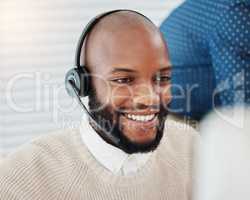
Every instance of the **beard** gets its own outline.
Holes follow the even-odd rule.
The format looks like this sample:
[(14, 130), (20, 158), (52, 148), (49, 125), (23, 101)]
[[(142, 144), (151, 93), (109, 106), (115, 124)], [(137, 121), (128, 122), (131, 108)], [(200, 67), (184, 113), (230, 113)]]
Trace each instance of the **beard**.
[[(154, 151), (159, 145), (164, 133), (164, 126), (165, 122), (168, 112), (166, 108), (160, 103), (160, 111), (157, 116), (159, 121), (159, 125), (157, 127), (156, 132), (156, 136), (153, 141), (142, 143), (138, 143), (130, 140), (123, 132), (123, 126), (118, 122), (123, 112), (117, 111), (112, 111), (111, 106), (103, 106), (101, 102), (98, 99), (95, 90), (92, 89), (89, 95), (89, 105), (90, 113), (94, 119), (104, 131), (101, 131), (92, 126), (96, 131), (106, 142), (119, 148), (125, 152), (129, 154), (138, 153), (145, 153)], [(109, 134), (110, 134), (120, 142), (118, 144), (114, 144), (108, 140)], [(104, 132), (110, 133), (108, 134)]]

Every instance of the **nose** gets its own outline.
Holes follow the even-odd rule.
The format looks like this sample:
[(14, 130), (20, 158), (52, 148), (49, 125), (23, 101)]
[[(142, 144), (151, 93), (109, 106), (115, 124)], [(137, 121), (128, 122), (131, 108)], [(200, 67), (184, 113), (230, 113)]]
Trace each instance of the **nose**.
[(157, 93), (154, 88), (151, 84), (140, 84), (142, 85), (137, 85), (134, 89), (133, 102), (134, 108), (143, 109), (145, 109), (149, 107), (155, 107), (155, 109), (158, 108), (158, 107), (160, 103), (160, 94)]

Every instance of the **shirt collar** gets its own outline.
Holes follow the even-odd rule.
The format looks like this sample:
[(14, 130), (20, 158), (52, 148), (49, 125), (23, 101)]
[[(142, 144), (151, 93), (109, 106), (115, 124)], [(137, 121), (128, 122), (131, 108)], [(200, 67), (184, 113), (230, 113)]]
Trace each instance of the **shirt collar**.
[(149, 158), (151, 154), (152, 153), (144, 153), (128, 154), (120, 149), (109, 144), (102, 139), (91, 126), (89, 123), (87, 115), (84, 115), (80, 127), (80, 131), (82, 140), (96, 160), (100, 163), (106, 168), (115, 174), (121, 172), (125, 174), (136, 172), (139, 168), (143, 166)]

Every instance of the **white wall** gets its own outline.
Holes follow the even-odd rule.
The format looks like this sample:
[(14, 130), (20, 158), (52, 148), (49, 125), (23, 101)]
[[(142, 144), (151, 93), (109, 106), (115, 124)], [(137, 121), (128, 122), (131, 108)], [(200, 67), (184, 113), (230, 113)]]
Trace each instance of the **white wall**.
[(41, 1), (27, 0), (1, 0), (0, 3), (0, 61), (0, 153), (7, 153), (36, 136), (44, 134), (50, 130), (67, 127), (70, 125), (77, 125), (80, 119), (81, 114), (77, 105), (73, 104), (71, 99), (66, 94), (64, 88), (64, 76), (66, 71), (74, 65), (74, 54), (78, 38), (84, 26), (91, 18), (100, 13), (111, 9), (124, 8), (134, 9), (141, 12), (146, 15), (158, 25), (167, 16), (172, 9), (180, 4), (182, 0), (91, 0), (45, 0)]

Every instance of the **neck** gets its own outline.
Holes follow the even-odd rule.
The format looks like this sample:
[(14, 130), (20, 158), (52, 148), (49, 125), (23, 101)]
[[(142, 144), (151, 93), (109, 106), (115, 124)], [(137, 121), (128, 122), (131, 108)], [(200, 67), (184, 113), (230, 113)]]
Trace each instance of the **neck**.
[(117, 138), (110, 133), (112, 132), (109, 132), (103, 128), (99, 127), (100, 125), (97, 126), (96, 122), (95, 122), (91, 119), (89, 119), (89, 123), (90, 125), (95, 131), (103, 140), (109, 144), (118, 148), (119, 148), (119, 145), (120, 139)]

